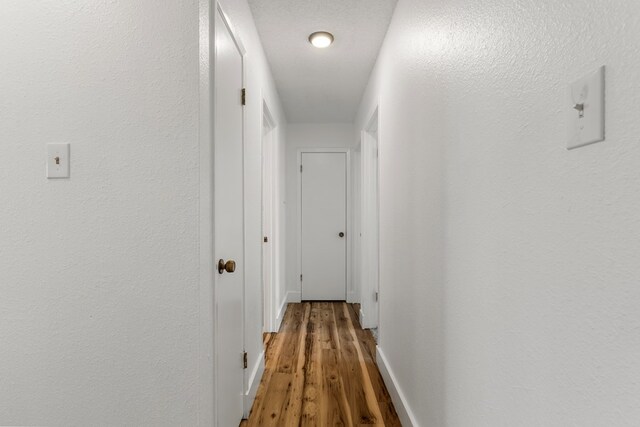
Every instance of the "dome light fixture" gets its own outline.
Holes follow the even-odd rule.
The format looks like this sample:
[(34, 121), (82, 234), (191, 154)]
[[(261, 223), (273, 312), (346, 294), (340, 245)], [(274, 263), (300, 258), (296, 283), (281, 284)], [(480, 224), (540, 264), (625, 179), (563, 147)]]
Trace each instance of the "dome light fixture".
[(331, 33), (324, 31), (313, 32), (309, 37), (309, 40), (312, 45), (317, 48), (326, 48), (330, 46), (334, 41), (334, 37)]

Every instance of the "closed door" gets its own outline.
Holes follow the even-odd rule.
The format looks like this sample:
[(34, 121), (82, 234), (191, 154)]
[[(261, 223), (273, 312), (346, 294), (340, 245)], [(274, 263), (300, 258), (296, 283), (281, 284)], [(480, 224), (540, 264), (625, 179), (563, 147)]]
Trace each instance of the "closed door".
[(302, 189), (301, 200), (301, 248), (302, 300), (346, 300), (346, 236), (347, 202), (346, 153), (326, 152), (328, 153), (302, 153), (301, 185)]
[(217, 10), (215, 26), (215, 105), (214, 174), (214, 205), (215, 254), (216, 272), (215, 288), (216, 374), (217, 426), (237, 426), (243, 415), (243, 267), (243, 115), (241, 99), (241, 92), (243, 85), (243, 56), (232, 35), (223, 16)]

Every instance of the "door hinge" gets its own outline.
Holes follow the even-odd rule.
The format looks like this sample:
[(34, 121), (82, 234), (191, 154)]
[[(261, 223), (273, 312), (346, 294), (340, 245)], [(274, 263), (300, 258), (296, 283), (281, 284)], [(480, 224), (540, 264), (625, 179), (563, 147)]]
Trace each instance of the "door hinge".
[(378, 302), (379, 297), (379, 293), (377, 292), (375, 292), (374, 295), (375, 301)]
[(263, 237), (263, 242), (266, 243), (268, 242), (268, 237), (266, 236)]
[(300, 170), (301, 174), (303, 171), (303, 167), (304, 166), (300, 165)]
[(304, 275), (300, 274), (300, 279), (301, 283), (303, 280), (303, 276)]
[(246, 88), (242, 88), (241, 93), (241, 102), (244, 107), (246, 104)]
[(248, 365), (248, 354), (249, 353), (245, 352), (243, 354), (243, 368), (246, 369), (247, 369)]

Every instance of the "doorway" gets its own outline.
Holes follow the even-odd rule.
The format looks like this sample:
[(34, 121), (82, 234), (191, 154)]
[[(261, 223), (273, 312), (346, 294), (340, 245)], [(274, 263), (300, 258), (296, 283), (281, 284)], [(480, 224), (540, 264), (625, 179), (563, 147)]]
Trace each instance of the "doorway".
[(360, 318), (361, 323), (364, 328), (371, 329), (377, 339), (377, 329), (379, 325), (379, 123), (377, 107), (370, 117), (368, 124), (362, 132), (361, 143), (360, 194), (359, 225), (361, 238), (357, 247), (359, 260), (360, 272), (359, 276), (360, 282), (361, 309)]
[(301, 237), (300, 266), (301, 296), (303, 300), (328, 301), (345, 301), (347, 290), (347, 258), (348, 236), (347, 230), (348, 174), (348, 150), (334, 151), (326, 150), (313, 152), (300, 152), (301, 207), (300, 212)]
[(275, 235), (275, 210), (276, 204), (275, 199), (276, 169), (275, 128), (274, 121), (265, 102), (263, 101), (262, 136), (262, 233), (263, 238), (262, 253), (263, 330), (263, 332), (276, 332), (276, 318), (277, 293), (275, 287), (276, 258)]
[(214, 153), (214, 261), (216, 265), (214, 285), (215, 301), (214, 311), (216, 356), (214, 361), (217, 425), (222, 426), (238, 425), (244, 413), (244, 371), (242, 361), (244, 346), (244, 221), (243, 137), (244, 115), (241, 99), (244, 77), (244, 50), (232, 31), (226, 17), (218, 5), (215, 18), (215, 51), (214, 68), (215, 72)]

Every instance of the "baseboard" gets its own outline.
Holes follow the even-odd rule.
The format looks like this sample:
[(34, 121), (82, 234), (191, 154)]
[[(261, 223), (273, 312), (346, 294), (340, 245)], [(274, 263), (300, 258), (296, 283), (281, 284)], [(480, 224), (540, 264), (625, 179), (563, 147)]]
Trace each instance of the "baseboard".
[(271, 331), (276, 333), (279, 329), (283, 319), (287, 304), (288, 302), (286, 294), (285, 297), (279, 307), (277, 312), (276, 319), (275, 331)]
[(392, 399), (393, 403), (402, 425), (406, 427), (418, 427), (418, 424), (395, 377), (383, 352), (379, 346), (376, 347), (377, 358), (376, 362), (380, 370), (381, 375)]
[(364, 319), (364, 313), (362, 309), (363, 308), (360, 308), (359, 313), (359, 319), (360, 325), (364, 325), (365, 324)]
[(249, 380), (248, 384), (248, 388), (245, 393), (244, 400), (244, 418), (248, 418), (249, 413), (251, 409), (257, 393), (265, 368), (264, 355), (264, 350), (259, 355), (256, 363), (252, 370)]

